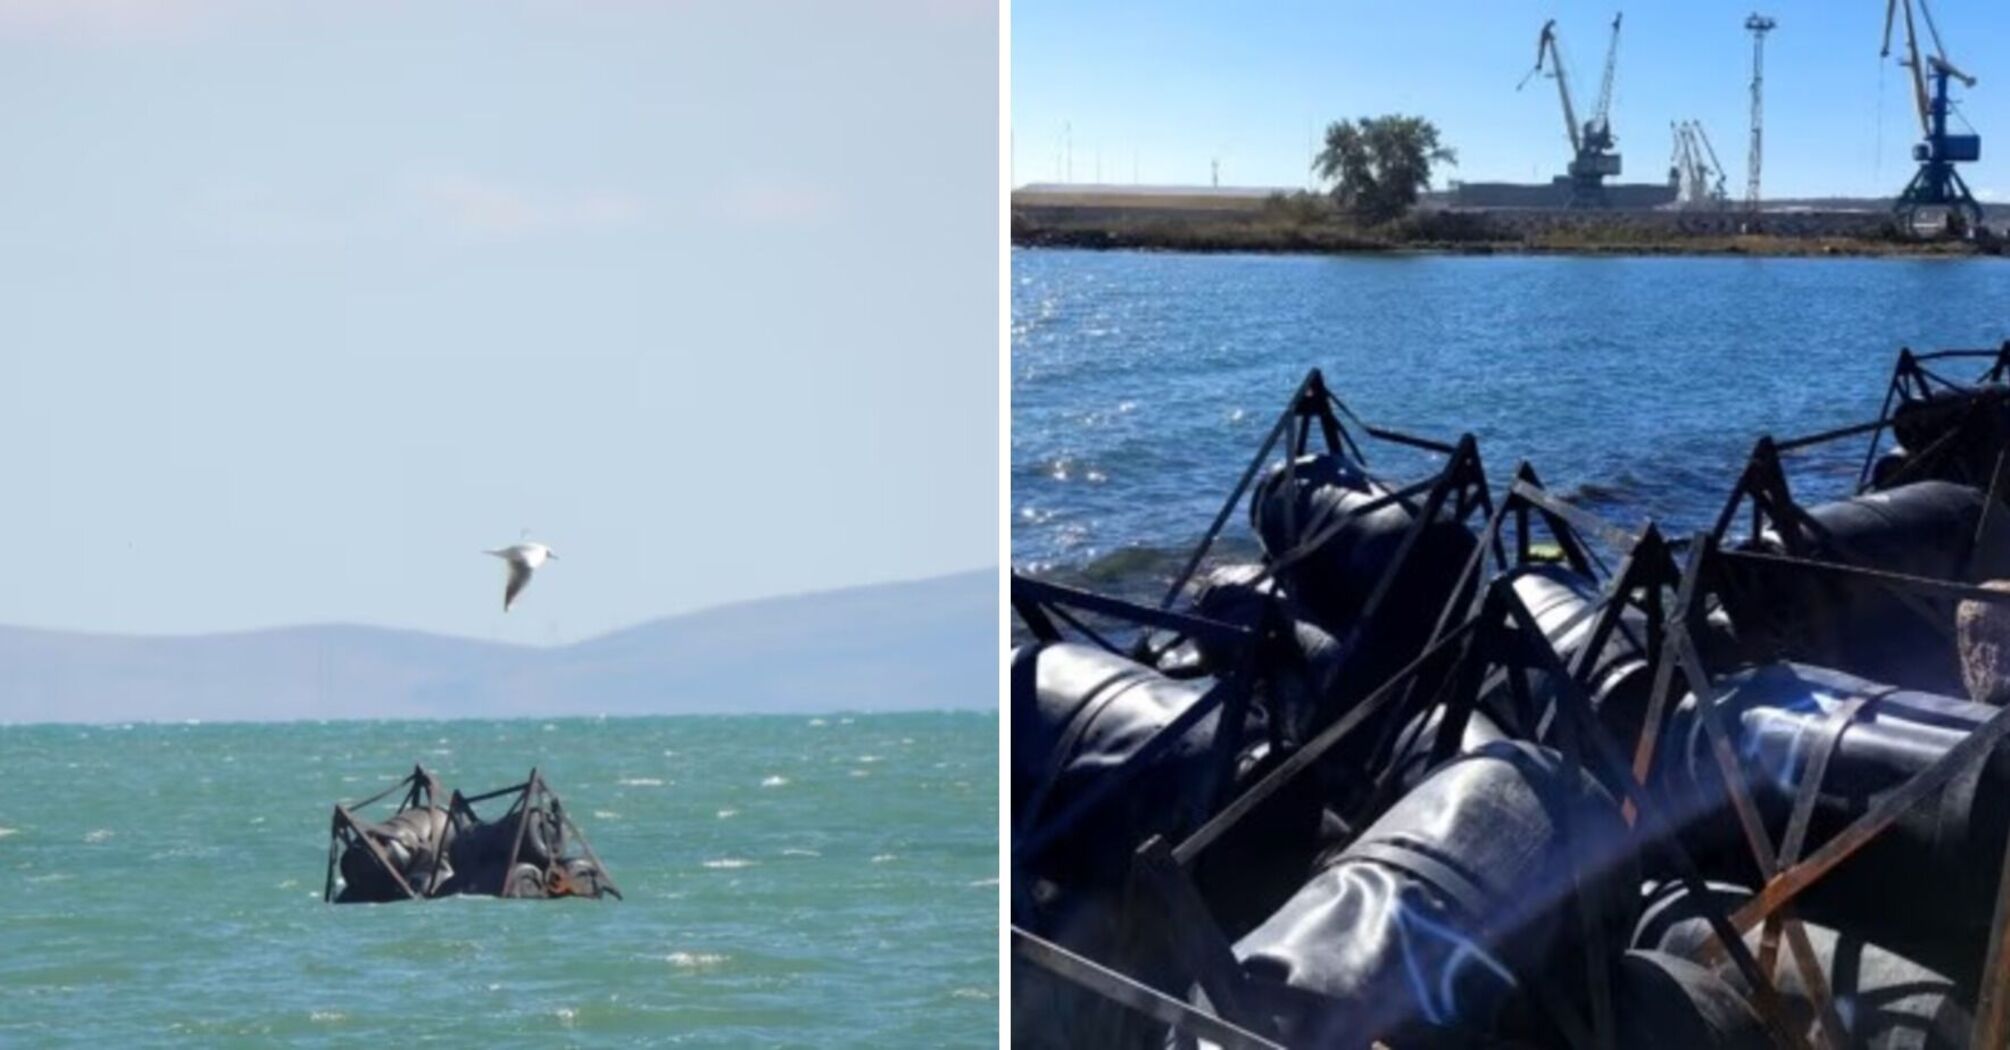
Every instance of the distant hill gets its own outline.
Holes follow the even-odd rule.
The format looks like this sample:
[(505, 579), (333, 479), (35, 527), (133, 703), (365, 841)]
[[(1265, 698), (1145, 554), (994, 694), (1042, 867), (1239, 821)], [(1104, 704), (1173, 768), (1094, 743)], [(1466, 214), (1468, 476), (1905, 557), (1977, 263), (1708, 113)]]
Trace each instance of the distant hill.
[(410, 631), (336, 625), (184, 637), (119, 636), (0, 627), (0, 723), (483, 717), (751, 712), (868, 711), (996, 707), (998, 582), (992, 570), (929, 579), (746, 602), (661, 619), (559, 648), (498, 644)]

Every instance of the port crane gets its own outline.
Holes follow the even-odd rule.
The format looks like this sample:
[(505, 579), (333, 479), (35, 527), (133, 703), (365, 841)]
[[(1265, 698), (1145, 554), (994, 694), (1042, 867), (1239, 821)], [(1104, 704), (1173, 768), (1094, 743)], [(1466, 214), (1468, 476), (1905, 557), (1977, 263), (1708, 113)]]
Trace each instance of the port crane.
[(1726, 174), (1705, 131), (1698, 120), (1671, 122), (1674, 138), (1674, 149), (1671, 161), (1670, 179), (1677, 188), (1678, 206), (1691, 209), (1722, 208), (1727, 201)]
[[(1954, 165), (1980, 159), (1980, 138), (1977, 133), (1949, 134), (1946, 124), (1950, 109), (1949, 80), (1957, 80), (1971, 89), (1977, 80), (1950, 62), (1926, 0), (1888, 0), (1881, 57), (1890, 56), (1895, 25), (1903, 24), (1904, 52), (1897, 63), (1909, 70), (1916, 111), (1920, 122), (1922, 140), (1913, 146), (1912, 156), (1921, 165), (1894, 203), (1894, 210), (1908, 228), (1912, 228), (1922, 208), (1944, 208), (1948, 227), (1957, 232), (1981, 227), (1981, 208)], [(1923, 21), (1932, 51), (1922, 57), (1916, 23)]]
[(1615, 142), (1609, 115), (1616, 65), (1617, 48), (1622, 15), (1616, 13), (1611, 25), (1611, 35), (1598, 96), (1589, 118), (1579, 125), (1553, 18), (1544, 24), (1538, 40), (1536, 65), (1517, 87), (1518, 92), (1532, 78), (1543, 73), (1547, 61), (1550, 76), (1556, 81), (1573, 157), (1568, 166), (1569, 202), (1572, 207), (1597, 207), (1605, 205), (1604, 178), (1621, 174), (1621, 157), (1613, 149)]

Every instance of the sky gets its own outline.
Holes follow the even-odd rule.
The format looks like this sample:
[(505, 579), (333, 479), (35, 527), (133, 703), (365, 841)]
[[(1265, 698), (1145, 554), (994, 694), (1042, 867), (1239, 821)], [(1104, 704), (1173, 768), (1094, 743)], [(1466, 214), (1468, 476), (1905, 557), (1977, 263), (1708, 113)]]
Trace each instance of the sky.
[[(1665, 181), (1672, 145), (1671, 120), (1700, 119), (1729, 175), (1727, 188), (1742, 198), (1748, 149), (1752, 39), (1743, 27), (1752, 0), (1641, 4), (1480, 0), (1398, 5), (1339, 0), (1248, 5), (1179, 0), (1151, 3), (1098, 0), (1015, 0), (1011, 9), (1011, 182), (1094, 181), (1099, 167), (1104, 182), (1205, 185), (1217, 157), (1223, 186), (1306, 186), (1315, 139), (1330, 121), (1399, 112), (1435, 121), (1459, 162), (1444, 175), (1468, 181), (1546, 181), (1562, 172), (1570, 151), (1554, 83), (1540, 78), (1515, 88), (1533, 66), (1541, 25), (1554, 17), (1580, 113), (1595, 100), (1614, 12), (1624, 11), (1611, 117), (1624, 165), (1623, 181)], [(1771, 196), (1892, 195), (1911, 177), (1918, 126), (1906, 71), (1879, 56), (1885, 6), (1880, 0), (1768, 0), (1757, 8), (1778, 22), (1765, 41), (1763, 194)], [(1980, 80), (1973, 90), (1955, 89), (1956, 108), (1983, 136), (1982, 161), (1962, 168), (1977, 196), (2010, 201), (2010, 53), (1993, 45), (2010, 38), (2010, 7), (1994, 0), (1938, 0), (1931, 8), (1952, 62)]]
[[(391, 0), (0, 0), (0, 548), (6, 551), (0, 623), (91, 631), (184, 634), (342, 621), (549, 645), (716, 603), (995, 566), (998, 547), (997, 6), (984, 0), (724, 1)], [(524, 529), (559, 552), (505, 617), (502, 564), (479, 551), (516, 542)]]

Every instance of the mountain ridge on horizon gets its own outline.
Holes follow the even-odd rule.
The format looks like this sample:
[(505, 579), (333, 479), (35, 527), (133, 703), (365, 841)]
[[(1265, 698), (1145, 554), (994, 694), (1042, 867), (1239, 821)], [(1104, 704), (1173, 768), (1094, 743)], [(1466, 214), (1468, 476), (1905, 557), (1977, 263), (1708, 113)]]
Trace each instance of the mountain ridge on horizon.
[(996, 567), (967, 569), (912, 577), (736, 598), (654, 616), (627, 625), (612, 627), (571, 641), (552, 643), (479, 638), (471, 635), (420, 627), (374, 624), (345, 620), (314, 621), (255, 627), (235, 627), (182, 633), (109, 630), (0, 622), (0, 632), (143, 642), (248, 637), (306, 631), (348, 631), (414, 635), (435, 639), (526, 650), (561, 649), (681, 618), (708, 615), (748, 606), (887, 588), (895, 588), (969, 576), (996, 574)]
[(194, 635), (128, 635), (0, 625), (0, 723), (430, 718), (709, 713), (791, 713), (996, 707), (998, 581), (995, 568), (741, 601), (660, 617), (561, 645), (545, 646), (357, 624), (300, 625)]

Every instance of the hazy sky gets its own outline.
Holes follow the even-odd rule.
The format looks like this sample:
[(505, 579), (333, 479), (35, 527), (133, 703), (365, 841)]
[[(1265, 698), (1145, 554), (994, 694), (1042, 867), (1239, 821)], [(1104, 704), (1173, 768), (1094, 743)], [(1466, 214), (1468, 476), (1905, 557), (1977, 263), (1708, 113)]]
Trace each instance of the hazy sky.
[[(736, 0), (732, 2), (0, 0), (0, 547), (6, 551), (0, 622), (105, 631), (188, 632), (343, 620), (530, 642), (561, 641), (721, 601), (995, 565), (997, 545), (997, 8), (982, 0)], [(515, 541), (525, 526), (561, 553), (507, 618), (499, 611), (503, 566), (477, 551)]]
[[(1064, 127), (1072, 123), (1074, 181), (1093, 181), (1099, 160), (1104, 181), (1206, 184), (1211, 157), (1220, 157), (1223, 184), (1293, 186), (1306, 183), (1310, 138), (1330, 120), (1399, 111), (1430, 117), (1460, 156), (1451, 178), (1542, 182), (1562, 172), (1570, 153), (1554, 83), (1538, 78), (1517, 93), (1516, 84), (1532, 67), (1542, 22), (1555, 17), (1579, 109), (1595, 99), (1614, 11), (1624, 10), (1612, 118), (1628, 181), (1665, 181), (1671, 150), (1671, 120), (1700, 118), (1727, 170), (1732, 195), (1743, 196), (1747, 153), (1751, 38), (1742, 27), (1754, 0), (1642, 4), (1479, 0), (1395, 5), (1348, 0), (1230, 5), (1206, 0), (1015, 0), (1012, 9), (1013, 182), (1053, 181), (1064, 165)], [(1895, 194), (1915, 169), (1908, 152), (1918, 133), (1906, 71), (1878, 57), (1885, 5), (1881, 0), (1763, 0), (1756, 6), (1779, 22), (1766, 41), (1764, 187), (1767, 195)], [(1980, 79), (1976, 89), (1954, 91), (1958, 108), (1984, 136), (1983, 161), (1963, 168), (1977, 195), (2010, 200), (2010, 52), (2010, 9), (1998, 0), (1939, 0), (1931, 6), (1953, 62)]]

